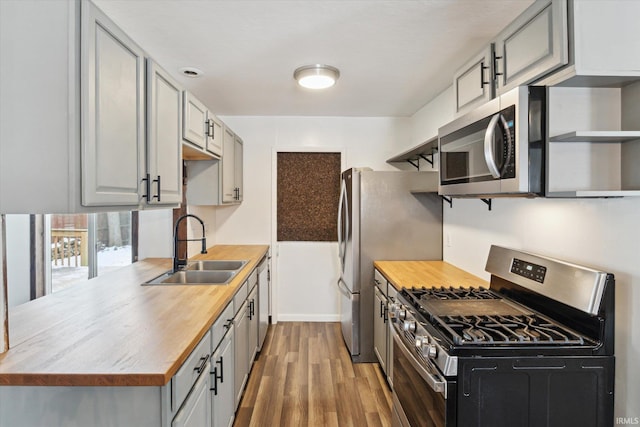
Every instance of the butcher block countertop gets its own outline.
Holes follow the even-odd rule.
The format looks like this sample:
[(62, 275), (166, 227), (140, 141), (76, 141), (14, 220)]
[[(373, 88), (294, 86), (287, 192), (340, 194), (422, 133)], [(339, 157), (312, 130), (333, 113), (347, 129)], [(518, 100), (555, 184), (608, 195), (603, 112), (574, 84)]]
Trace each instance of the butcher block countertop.
[(208, 254), (193, 256), (191, 260), (206, 259), (249, 260), (228, 285), (172, 285), (140, 286), (172, 268), (171, 259), (147, 259), (76, 285), (70, 288), (10, 309), (9, 324), (10, 350), (0, 356), (0, 385), (93, 386), (162, 386), (168, 383), (268, 250), (268, 245), (219, 245), (208, 249)]
[(489, 283), (485, 280), (469, 273), (444, 261), (375, 261), (374, 265), (397, 290), (407, 287), (438, 287), (443, 286), (447, 287), (451, 286), (456, 287), (489, 287)]

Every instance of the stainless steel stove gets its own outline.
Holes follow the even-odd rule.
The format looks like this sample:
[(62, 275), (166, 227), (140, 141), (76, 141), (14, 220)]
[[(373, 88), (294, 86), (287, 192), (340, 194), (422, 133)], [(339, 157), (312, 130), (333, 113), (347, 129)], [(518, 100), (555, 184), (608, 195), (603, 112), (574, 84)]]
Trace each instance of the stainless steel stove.
[(610, 274), (538, 255), (492, 246), (485, 269), (491, 274), (490, 288), (423, 287), (418, 285), (398, 293), (397, 302), (390, 307), (392, 331), (394, 335), (394, 424), (405, 426), (569, 426), (608, 426), (613, 424), (614, 332), (614, 277)]

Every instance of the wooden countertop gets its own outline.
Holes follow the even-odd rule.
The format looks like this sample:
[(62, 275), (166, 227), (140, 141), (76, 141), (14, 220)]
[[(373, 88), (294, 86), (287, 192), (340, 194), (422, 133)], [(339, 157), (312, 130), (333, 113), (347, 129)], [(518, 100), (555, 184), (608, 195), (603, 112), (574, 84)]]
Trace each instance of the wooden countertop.
[(268, 245), (219, 245), (208, 249), (208, 254), (195, 256), (190, 259), (208, 259), (249, 260), (228, 285), (140, 286), (171, 268), (171, 259), (147, 259), (64, 290), (35, 300), (11, 309), (9, 318), (10, 350), (0, 356), (0, 385), (97, 386), (161, 386), (168, 383), (268, 250)]
[(474, 286), (489, 287), (489, 283), (485, 280), (469, 273), (444, 261), (375, 261), (374, 265), (397, 290), (407, 287), (437, 287), (442, 286), (465, 287)]

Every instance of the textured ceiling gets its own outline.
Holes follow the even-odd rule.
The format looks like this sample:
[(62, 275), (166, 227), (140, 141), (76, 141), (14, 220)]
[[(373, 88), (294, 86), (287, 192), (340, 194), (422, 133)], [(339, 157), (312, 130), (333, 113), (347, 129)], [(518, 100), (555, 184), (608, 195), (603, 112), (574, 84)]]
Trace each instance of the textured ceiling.
[[(263, 0), (94, 0), (96, 4), (158, 62), (216, 113), (222, 115), (402, 116), (410, 116), (450, 85), (454, 71), (487, 43), (530, 4), (532, 0), (328, 0), (323, 1), (305, 0), (274, 1)], [(292, 76), (297, 67), (314, 63), (325, 63), (340, 68), (341, 75), (336, 86), (324, 92), (314, 92), (297, 87)], [(196, 79), (181, 76), (178, 70), (186, 66), (196, 67), (205, 73)]]

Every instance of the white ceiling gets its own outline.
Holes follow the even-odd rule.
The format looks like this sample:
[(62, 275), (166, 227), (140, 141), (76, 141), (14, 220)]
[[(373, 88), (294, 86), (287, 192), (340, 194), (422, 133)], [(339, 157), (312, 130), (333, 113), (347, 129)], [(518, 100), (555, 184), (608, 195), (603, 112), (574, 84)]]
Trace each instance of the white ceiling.
[[(487, 44), (489, 40), (531, 4), (532, 0), (253, 0), (94, 0), (96, 4), (158, 62), (218, 115), (399, 116), (410, 116), (450, 85), (455, 70)], [(324, 63), (340, 68), (341, 75), (335, 87), (323, 92), (314, 92), (297, 87), (292, 76), (297, 66)], [(186, 66), (196, 67), (205, 73), (196, 79), (181, 76), (178, 70)]]

